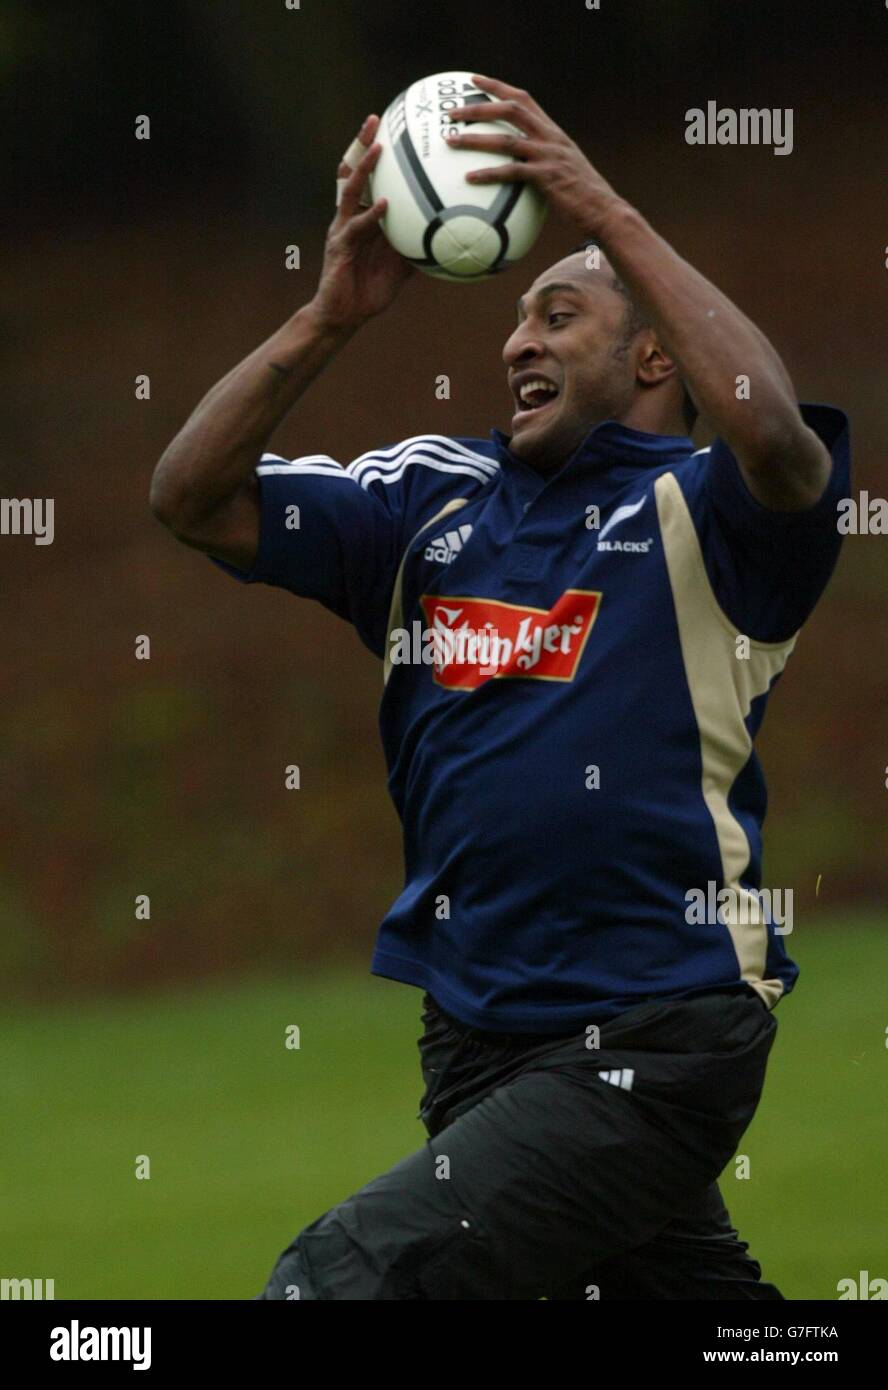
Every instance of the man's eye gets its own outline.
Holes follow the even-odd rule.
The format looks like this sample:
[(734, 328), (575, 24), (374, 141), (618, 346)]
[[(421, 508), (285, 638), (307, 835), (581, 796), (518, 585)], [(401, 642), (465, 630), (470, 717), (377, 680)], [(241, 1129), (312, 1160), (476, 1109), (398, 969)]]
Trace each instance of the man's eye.
[(560, 318), (568, 318), (572, 316), (566, 311), (555, 311), (549, 314), (548, 319), (550, 323)]

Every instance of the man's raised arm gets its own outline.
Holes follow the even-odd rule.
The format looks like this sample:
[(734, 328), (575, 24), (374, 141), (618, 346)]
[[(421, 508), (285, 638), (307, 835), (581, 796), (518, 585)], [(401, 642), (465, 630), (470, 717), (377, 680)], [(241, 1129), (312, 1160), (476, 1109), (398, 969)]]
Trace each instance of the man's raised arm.
[[(675, 252), (632, 206), (615, 199), (601, 216), (596, 234), (612, 265), (655, 330), (663, 348), (676, 363), (695, 404), (735, 456), (750, 492), (765, 506), (780, 510), (805, 509), (818, 501), (830, 477), (831, 459), (823, 443), (801, 418), (792, 384), (780, 357), (762, 332), (716, 287)], [(737, 395), (739, 377), (748, 377), (748, 394)]]
[[(466, 176), (471, 183), (531, 181), (575, 230), (600, 242), (610, 263), (654, 329), (663, 349), (675, 363), (694, 403), (734, 454), (751, 494), (767, 508), (800, 511), (816, 503), (829, 481), (831, 462), (824, 444), (802, 419), (791, 382), (781, 360), (761, 331), (720, 291), (675, 252), (594, 168), (582, 151), (524, 90), (476, 73), (472, 80), (491, 97), (491, 102), (456, 108), (448, 113), (452, 122), (508, 120), (521, 134), (495, 134), (464, 130), (453, 138), (459, 147), (513, 155), (515, 162), (474, 170)], [(749, 377), (749, 399), (737, 398), (737, 376)]]
[(245, 571), (253, 567), (259, 535), (259, 502), (254, 470), (271, 434), (321, 370), (365, 321), (389, 307), (413, 268), (389, 246), (378, 224), (385, 211), (384, 198), (363, 210), (361, 195), (382, 148), (373, 142), (380, 118), (370, 115), (357, 138), (367, 149), (353, 170), (345, 160), (339, 167), (343, 196), (327, 235), (323, 266), (315, 296), (266, 341), (211, 389), (160, 458), (151, 481), (150, 505), (156, 517), (183, 542), (210, 553)]

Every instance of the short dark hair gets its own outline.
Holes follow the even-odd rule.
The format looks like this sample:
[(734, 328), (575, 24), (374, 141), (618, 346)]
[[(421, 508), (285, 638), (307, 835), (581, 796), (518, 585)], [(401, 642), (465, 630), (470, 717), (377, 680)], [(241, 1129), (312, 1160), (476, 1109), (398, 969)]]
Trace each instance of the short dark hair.
[[(626, 314), (624, 322), (624, 336), (620, 347), (627, 346), (640, 330), (650, 326), (646, 317), (619, 276), (614, 271), (610, 286), (626, 300)], [(683, 390), (682, 413), (688, 435), (692, 432), (698, 418), (698, 412), (686, 385), (682, 382)], [(601, 250), (600, 245), (592, 238), (573, 248), (566, 255), (576, 254), (592, 249)]]

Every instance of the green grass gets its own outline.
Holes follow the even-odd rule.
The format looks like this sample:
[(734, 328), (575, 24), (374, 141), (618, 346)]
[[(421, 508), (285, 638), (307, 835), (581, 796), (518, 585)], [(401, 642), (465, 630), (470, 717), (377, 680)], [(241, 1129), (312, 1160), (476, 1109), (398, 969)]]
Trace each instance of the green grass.
[[(303, 1225), (421, 1143), (425, 1133), (415, 1117), (422, 1088), (418, 1071), (419, 991), (341, 970), (292, 982), (249, 981), (226, 987), (21, 1011), (0, 1020), (3, 1065), (0, 1164), (0, 1276), (55, 1278), (57, 1298), (248, 1298), (260, 1289), (277, 1254)], [(750, 1157), (751, 1179), (737, 1180), (731, 1165), (721, 1185), (734, 1220), (765, 1270), (790, 1298), (836, 1298), (836, 1281), (861, 1271), (888, 1277), (886, 974), (884, 935), (876, 923), (856, 919), (792, 938), (804, 976), (795, 994), (778, 1008), (779, 1029), (762, 1105), (739, 1150)], [(285, 1028), (294, 1023), (301, 1029), (299, 1051), (284, 1047)], [(150, 1158), (150, 1181), (134, 1177), (138, 1155)]]
[(737, 1180), (730, 1164), (720, 1184), (733, 1219), (769, 1278), (790, 1298), (835, 1299), (837, 1282), (865, 1271), (888, 1278), (888, 986), (888, 940), (883, 922), (856, 918), (805, 934), (800, 930), (790, 940), (790, 953), (802, 969), (796, 991), (779, 1005), (776, 1016), (779, 1024), (761, 1104), (737, 1151), (750, 1157), (750, 1180)]

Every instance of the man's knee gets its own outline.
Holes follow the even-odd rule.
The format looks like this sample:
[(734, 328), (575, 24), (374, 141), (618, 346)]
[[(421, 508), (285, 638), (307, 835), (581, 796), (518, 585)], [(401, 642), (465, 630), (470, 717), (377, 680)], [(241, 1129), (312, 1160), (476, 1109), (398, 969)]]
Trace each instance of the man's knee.
[(314, 1281), (307, 1267), (302, 1250), (300, 1234), (281, 1255), (276, 1263), (266, 1286), (258, 1298), (266, 1300), (287, 1301), (316, 1301), (319, 1297)]
[(435, 1157), (428, 1146), (405, 1159), (306, 1227), (280, 1256), (262, 1296), (266, 1299), (363, 1300), (415, 1299), (448, 1297), (443, 1290), (453, 1278), (454, 1265), (463, 1265), (459, 1247), (473, 1245), (474, 1253), (467, 1253), (466, 1262), (476, 1267), (481, 1262), (477, 1245), (479, 1236), (449, 1182), (439, 1179)]

